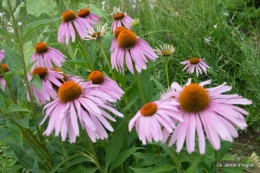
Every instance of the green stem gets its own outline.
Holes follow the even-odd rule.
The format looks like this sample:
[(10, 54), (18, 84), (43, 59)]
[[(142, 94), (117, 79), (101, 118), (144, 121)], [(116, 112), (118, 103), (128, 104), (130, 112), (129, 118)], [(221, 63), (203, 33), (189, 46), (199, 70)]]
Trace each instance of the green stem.
[(103, 47), (102, 43), (98, 41), (98, 44), (101, 50), (101, 52), (109, 68), (110, 72), (112, 75), (113, 80), (117, 81), (116, 80), (115, 74), (114, 74), (110, 63), (107, 56), (106, 55), (106, 54)]
[(134, 73), (137, 80), (138, 86), (140, 93), (143, 104), (145, 104), (146, 103), (143, 91), (141, 83), (140, 75), (134, 66)]
[(94, 145), (89, 136), (87, 132), (86, 133), (87, 139), (89, 143), (89, 145), (91, 149), (93, 157), (94, 160), (97, 167), (101, 173), (106, 173), (106, 171), (103, 171), (103, 170), (98, 160)]
[(215, 152), (215, 172), (218, 173), (218, 154), (216, 149)]
[(169, 88), (170, 84), (169, 79), (168, 66), (168, 59), (166, 56), (165, 61), (165, 71), (166, 75), (167, 85)]
[(80, 46), (82, 52), (87, 62), (88, 66), (91, 71), (93, 71), (93, 67), (91, 62), (89, 58), (88, 59), (88, 55), (84, 47), (83, 41), (82, 40), (74, 24), (72, 24), (75, 32), (76, 34), (77, 40)]
[(197, 83), (198, 83), (198, 78), (195, 71), (194, 71), (193, 75), (194, 73), (194, 82)]
[(178, 173), (180, 173), (181, 172), (180, 167), (180, 165), (176, 156), (175, 153), (171, 147), (169, 147), (169, 148), (171, 152), (175, 163), (177, 168)]
[[(26, 67), (25, 58), (23, 50), (23, 41), (20, 37), (16, 20), (14, 16), (14, 15), (10, 1), (11, 0), (7, 0), (8, 8), (9, 8), (13, 23), (15, 33), (16, 37), (18, 43), (21, 56), (23, 69), (24, 71), (24, 78), (26, 87), (28, 91), (28, 93), (30, 100), (31, 107), (32, 113), (32, 115), (36, 121), (36, 112), (34, 106), (33, 100), (33, 96), (29, 85), (29, 80), (28, 80)], [(43, 143), (43, 139), (41, 133), (39, 129), (39, 127), (37, 124), (36, 128), (38, 136), (41, 142), (42, 143)]]

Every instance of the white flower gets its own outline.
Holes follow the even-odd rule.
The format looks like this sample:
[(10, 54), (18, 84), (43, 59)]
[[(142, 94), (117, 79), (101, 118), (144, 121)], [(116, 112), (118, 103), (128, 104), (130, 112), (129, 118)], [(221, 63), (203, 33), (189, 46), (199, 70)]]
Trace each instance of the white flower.
[(22, 22), (20, 22), (16, 23), (20, 26), (22, 25)]
[(216, 23), (213, 27), (216, 29), (217, 28), (217, 24)]
[(211, 37), (208, 36), (204, 38), (204, 42), (207, 43), (209, 43), (211, 41)]
[(96, 31), (90, 31), (86, 34), (84, 35), (84, 39), (87, 40), (96, 40), (102, 37), (104, 34), (107, 28), (107, 23), (106, 23), (101, 27), (102, 26), (97, 26), (96, 29)]

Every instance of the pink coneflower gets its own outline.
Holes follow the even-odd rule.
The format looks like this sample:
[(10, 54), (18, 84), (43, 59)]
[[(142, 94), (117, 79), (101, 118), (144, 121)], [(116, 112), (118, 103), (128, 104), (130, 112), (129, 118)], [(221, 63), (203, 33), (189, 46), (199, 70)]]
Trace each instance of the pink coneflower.
[[(42, 67), (37, 67), (39, 68), (35, 68), (32, 73), (34, 75), (38, 74), (41, 80), (42, 84), (42, 89), (40, 90), (36, 87), (32, 85), (30, 85), (30, 87), (36, 99), (39, 104), (45, 104), (52, 99), (55, 99), (57, 96), (55, 89), (56, 88), (61, 86), (64, 79), (64, 75), (56, 70), (47, 70), (46, 68)], [(31, 74), (28, 74), (28, 80), (30, 81), (33, 77)], [(27, 98), (29, 102), (30, 100), (29, 95), (27, 91)]]
[[(75, 32), (78, 32), (79, 36), (83, 39), (84, 37), (84, 33), (85, 35), (87, 31), (93, 31), (93, 27), (92, 26), (96, 23), (91, 20), (76, 16), (76, 15), (72, 10), (68, 10), (63, 13), (62, 16), (63, 21), (58, 30), (58, 42), (68, 44), (71, 36), (72, 40), (72, 42), (74, 42), (76, 37), (76, 33)], [(75, 30), (76, 28), (76, 31)]]
[(195, 69), (196, 71), (197, 77), (199, 74), (203, 74), (203, 70), (206, 75), (206, 72), (207, 74), (206, 69), (210, 67), (205, 63), (204, 59), (201, 59), (197, 57), (194, 57), (189, 60), (183, 61), (185, 62), (181, 62), (181, 64), (186, 65), (182, 71), (186, 70), (187, 68), (187, 72), (190, 74), (194, 73)]
[(50, 47), (49, 48), (47, 44), (43, 42), (40, 42), (35, 45), (35, 52), (32, 57), (30, 61), (31, 62), (37, 61), (36, 62), (36, 64), (32, 66), (32, 70), (36, 67), (45, 67), (48, 69), (54, 68), (52, 63), (54, 63), (57, 67), (61, 67), (62, 63), (66, 61), (65, 60), (66, 56), (62, 54), (59, 50)]
[(89, 74), (88, 79), (90, 81), (94, 84), (97, 85), (99, 85), (99, 87), (95, 87), (94, 89), (101, 91), (109, 95), (112, 99), (116, 100), (120, 100), (120, 99), (124, 93), (124, 91), (120, 88), (116, 82), (108, 77), (104, 76), (104, 75), (101, 71), (97, 70), (93, 71)]
[(64, 142), (68, 133), (70, 139), (70, 143), (74, 143), (76, 141), (76, 137), (79, 136), (79, 128), (77, 118), (84, 130), (85, 128), (91, 140), (95, 143), (97, 139), (104, 139), (108, 137), (106, 130), (113, 131), (112, 127), (106, 119), (106, 118), (112, 121), (116, 121), (112, 116), (108, 114), (105, 110), (107, 110), (120, 117), (123, 117), (123, 115), (110, 106), (104, 103), (103, 100), (115, 102), (112, 98), (106, 94), (96, 90), (93, 90), (94, 85), (90, 82), (85, 82), (65, 81), (60, 87), (58, 91), (58, 98), (51, 102), (46, 105), (43, 109), (46, 115), (41, 124), (45, 121), (47, 117), (50, 117), (48, 126), (44, 134), (48, 136), (55, 130), (55, 136), (58, 136), (61, 131), (62, 142), (63, 140)]
[(89, 9), (87, 8), (83, 9), (82, 9), (77, 12), (79, 13), (77, 13), (79, 17), (90, 20), (94, 22), (93, 24), (95, 24), (101, 21), (100, 20), (100, 19), (98, 15), (91, 13)]
[(126, 64), (131, 73), (134, 74), (134, 70), (132, 62), (134, 62), (134, 65), (137, 71), (140, 73), (142, 69), (146, 69), (146, 64), (148, 61), (148, 59), (154, 61), (158, 57), (148, 43), (142, 39), (138, 37), (137, 37), (135, 33), (127, 29), (122, 29), (119, 33), (117, 37), (117, 42), (114, 42), (110, 49), (111, 50), (112, 50), (111, 56), (111, 60), (112, 68), (116, 68), (117, 71), (124, 72), (124, 59), (126, 60)]
[(124, 26), (126, 28), (130, 29), (131, 27), (131, 23), (134, 22), (134, 19), (133, 19), (126, 14), (126, 13), (119, 12), (113, 15), (114, 20), (111, 27), (111, 31), (114, 32), (114, 31), (117, 27)]
[(159, 100), (161, 101), (150, 102), (142, 106), (142, 107), (137, 113), (130, 121), (128, 127), (130, 132), (134, 125), (140, 139), (145, 146), (146, 142), (146, 141), (151, 142), (153, 138), (156, 142), (164, 140), (163, 139), (163, 128), (170, 133), (172, 132), (175, 127), (175, 122), (180, 121), (182, 121), (182, 118), (177, 107), (180, 104), (173, 100)]
[[(174, 82), (168, 92), (162, 95), (162, 99), (166, 99), (178, 101), (180, 104), (179, 108), (181, 113), (183, 116), (183, 122), (180, 122), (171, 136), (169, 143), (170, 146), (177, 141), (177, 153), (181, 150), (186, 138), (186, 146), (188, 153), (193, 153), (195, 146), (195, 132), (197, 132), (199, 143), (199, 150), (201, 154), (205, 154), (205, 139), (204, 130), (208, 139), (215, 150), (220, 149), (220, 141), (228, 141), (232, 142), (232, 137), (239, 137), (234, 125), (240, 129), (245, 129), (247, 126), (243, 114), (247, 115), (248, 111), (233, 105), (236, 104), (247, 105), (253, 102), (236, 94), (227, 95), (221, 94), (231, 90), (232, 86), (225, 86), (226, 83), (216, 87), (210, 88), (204, 88), (204, 86), (210, 84), (211, 80), (206, 81), (199, 84), (191, 83), (191, 79), (189, 79), (187, 84), (182, 88), (178, 83)], [(164, 141), (168, 137), (166, 134)]]
[(5, 51), (0, 51), (0, 64), (5, 56), (4, 53), (4, 52)]
[[(6, 82), (3, 77), (2, 71), (0, 69), (0, 81), (3, 92), (5, 89)], [(8, 66), (5, 64), (1, 64), (1, 66), (4, 72), (8, 72), (9, 70)]]

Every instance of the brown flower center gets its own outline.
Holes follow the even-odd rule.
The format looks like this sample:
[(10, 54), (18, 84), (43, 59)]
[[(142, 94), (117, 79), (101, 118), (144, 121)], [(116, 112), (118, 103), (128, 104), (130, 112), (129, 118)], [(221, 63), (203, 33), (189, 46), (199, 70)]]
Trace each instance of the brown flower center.
[(151, 102), (148, 103), (142, 106), (141, 110), (140, 108), (140, 113), (144, 116), (151, 116), (155, 114), (157, 110), (157, 105), (155, 103)]
[(119, 20), (123, 18), (124, 18), (124, 13), (120, 12), (121, 13), (118, 13), (113, 16), (115, 20)]
[(133, 47), (135, 45), (136, 45), (138, 39), (137, 38), (136, 34), (133, 32), (129, 30), (122, 30), (119, 34), (117, 38), (118, 43), (121, 48), (126, 49)]
[(64, 12), (63, 11), (62, 18), (64, 22), (68, 22), (73, 21), (76, 17), (75, 13), (71, 10), (68, 10)]
[(87, 9), (82, 9), (77, 12), (79, 13), (77, 13), (79, 17), (83, 18), (87, 17), (90, 13), (90, 10), (86, 8)]
[(76, 82), (72, 81), (67, 81), (63, 83), (60, 87), (58, 91), (58, 97), (60, 100), (60, 101), (64, 103), (72, 101), (78, 98), (83, 92), (83, 91), (80, 85), (79, 86)]
[[(8, 64), (1, 64), (1, 66), (4, 71), (5, 72), (6, 72), (10, 71), (7, 65)], [(2, 71), (0, 69), (0, 75), (2, 75)]]
[(114, 37), (117, 38), (120, 32), (124, 30), (126, 30), (126, 28), (122, 26), (121, 27), (117, 27), (114, 31)]
[(37, 67), (39, 68), (35, 68), (32, 73), (34, 75), (38, 74), (41, 79), (44, 79), (47, 75), (48, 73), (46, 68), (42, 67)]
[(210, 97), (206, 89), (203, 87), (197, 84), (191, 84), (187, 86), (186, 86), (180, 94), (178, 100), (182, 109), (187, 112), (194, 113), (200, 112), (204, 110), (209, 106), (210, 102)]
[(104, 74), (100, 71), (98, 70), (94, 70), (96, 71), (93, 71), (89, 74), (88, 79), (90, 82), (91, 80), (93, 84), (102, 84), (105, 78)]
[(48, 51), (48, 45), (47, 44), (43, 42), (40, 42), (36, 44), (35, 47), (35, 52), (39, 54), (40, 54), (44, 53)]
[(198, 57), (194, 57), (190, 59), (190, 63), (193, 64), (198, 64), (200, 61)]
[(91, 36), (94, 38), (99, 38), (101, 34), (102, 33), (98, 31), (98, 32), (93, 33)]

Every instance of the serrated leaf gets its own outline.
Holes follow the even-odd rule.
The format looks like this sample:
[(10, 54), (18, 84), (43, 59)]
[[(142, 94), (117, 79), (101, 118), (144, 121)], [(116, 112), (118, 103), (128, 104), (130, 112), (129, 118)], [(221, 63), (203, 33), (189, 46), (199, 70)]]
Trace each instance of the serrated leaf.
[(31, 79), (30, 84), (32, 84), (33, 85), (41, 91), (42, 87), (42, 83), (40, 78), (38, 74), (37, 75), (33, 75), (33, 78)]
[(135, 151), (139, 149), (143, 149), (145, 148), (137, 147), (133, 147), (135, 148), (131, 148), (120, 153), (118, 155), (111, 165), (110, 172), (116, 168), (121, 164), (129, 157), (135, 152), (137, 152)]
[(188, 167), (188, 169), (184, 172), (187, 173), (192, 173), (196, 172), (197, 166), (198, 168), (199, 162), (202, 160), (200, 159), (204, 156), (201, 156), (199, 157), (194, 161), (190, 167)]
[(11, 104), (8, 108), (6, 112), (6, 113), (15, 112), (29, 112), (29, 110), (19, 105), (15, 104)]
[(23, 69), (22, 64), (21, 58), (19, 54), (10, 48), (5, 45), (3, 45), (3, 49), (5, 53), (5, 59), (4, 57), (3, 62), (6, 62), (8, 67), (11, 71), (19, 71)]
[(109, 164), (113, 162), (117, 156), (121, 148), (122, 142), (122, 140), (120, 136), (116, 135), (110, 140), (110, 142), (107, 147), (106, 150), (106, 154), (105, 158), (106, 168), (110, 165)]
[(38, 17), (43, 13), (47, 14), (53, 16), (51, 15), (56, 15), (58, 10), (57, 7), (56, 2), (52, 0), (27, 0), (26, 7), (27, 13), (32, 15)]
[(25, 39), (29, 34), (33, 32), (33, 30), (34, 30), (43, 25), (46, 25), (51, 23), (60, 19), (61, 18), (53, 18), (49, 19), (45, 19), (39, 20), (35, 22), (33, 22), (29, 24), (28, 25), (25, 30), (23, 34), (23, 38)]

